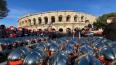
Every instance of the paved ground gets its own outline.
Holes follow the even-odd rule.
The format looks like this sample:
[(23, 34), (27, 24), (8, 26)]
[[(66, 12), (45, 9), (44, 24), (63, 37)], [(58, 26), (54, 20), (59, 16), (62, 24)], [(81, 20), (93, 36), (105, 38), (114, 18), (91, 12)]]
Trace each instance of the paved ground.
[(0, 65), (7, 65), (7, 62), (2, 62), (4, 63), (0, 63)]

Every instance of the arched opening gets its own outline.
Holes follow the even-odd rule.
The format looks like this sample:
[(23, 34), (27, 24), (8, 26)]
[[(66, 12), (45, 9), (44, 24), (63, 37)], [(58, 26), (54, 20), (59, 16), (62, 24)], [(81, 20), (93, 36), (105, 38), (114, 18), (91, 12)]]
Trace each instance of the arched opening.
[(66, 21), (69, 22), (71, 17), (69, 14), (66, 18)]
[(75, 29), (74, 27), (74, 30), (75, 32), (80, 30), (79, 29), (77, 26)]
[(61, 14), (58, 18), (58, 21), (61, 22), (62, 20), (62, 16)]
[(75, 15), (74, 18), (74, 22), (77, 22), (77, 17), (79, 16)]
[(59, 28), (59, 32), (63, 32), (63, 28)]
[(52, 30), (57, 30), (54, 28), (52, 28)]
[(55, 21), (55, 17), (53, 15), (51, 18), (51, 23), (54, 23)]
[(66, 32), (71, 32), (71, 30), (72, 29), (68, 28), (67, 27)]
[(84, 17), (85, 16), (81, 16), (81, 22), (85, 22), (83, 21)]
[(71, 29), (69, 28), (66, 29), (67, 36), (71, 36), (72, 34)]
[(48, 17), (44, 17), (45, 24), (48, 24)]
[(92, 24), (88, 24), (88, 27), (91, 28), (92, 28)]
[(85, 20), (85, 23), (89, 23), (89, 20)]
[(36, 25), (36, 20), (37, 19), (33, 18), (33, 25)]
[(40, 31), (42, 31), (42, 29), (37, 29)]
[(42, 20), (39, 16), (38, 21), (39, 23), (37, 24), (41, 24), (42, 22)]
[(84, 16), (81, 16), (81, 20), (84, 19)]
[(31, 19), (29, 19), (28, 21), (29, 23), (29, 27), (31, 24)]

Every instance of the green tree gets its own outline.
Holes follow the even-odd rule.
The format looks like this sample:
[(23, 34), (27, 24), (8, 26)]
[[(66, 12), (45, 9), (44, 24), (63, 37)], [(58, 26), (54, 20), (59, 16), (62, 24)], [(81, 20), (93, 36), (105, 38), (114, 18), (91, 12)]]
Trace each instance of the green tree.
[(98, 17), (96, 23), (95, 21), (94, 26), (96, 26), (98, 28), (103, 28), (104, 30), (105, 26), (106, 28), (107, 22), (108, 17), (116, 17), (116, 12), (114, 12), (112, 13), (105, 14), (103, 15)]
[(8, 11), (6, 0), (0, 0), (0, 19), (2, 19), (8, 15), (8, 13), (9, 9)]

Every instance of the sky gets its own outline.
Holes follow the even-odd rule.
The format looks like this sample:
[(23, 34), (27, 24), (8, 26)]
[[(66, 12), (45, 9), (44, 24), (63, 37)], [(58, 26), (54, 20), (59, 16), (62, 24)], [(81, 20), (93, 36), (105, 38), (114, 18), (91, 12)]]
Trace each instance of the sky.
[(7, 2), (7, 6), (9, 10), (8, 16), (3, 19), (0, 20), (0, 25), (3, 24), (4, 24), (8, 27), (9, 26), (13, 26), (17, 27), (18, 23), (18, 19), (22, 16), (32, 13), (36, 13), (49, 11), (53, 11), (68, 10), (73, 10), (78, 12), (82, 12), (90, 14), (97, 16), (100, 16), (107, 13), (116, 12), (116, 0), (6, 0)]

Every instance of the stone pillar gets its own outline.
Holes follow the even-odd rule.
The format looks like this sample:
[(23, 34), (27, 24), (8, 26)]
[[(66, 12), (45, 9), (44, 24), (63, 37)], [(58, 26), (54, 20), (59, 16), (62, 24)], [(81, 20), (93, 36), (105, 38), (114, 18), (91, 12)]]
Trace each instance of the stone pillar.
[(34, 18), (36, 19), (36, 25), (40, 24), (39, 23), (38, 18)]
[(78, 17), (79, 22), (81, 22), (81, 16)]
[(41, 21), (42, 19), (41, 23), (42, 25), (45, 24), (44, 17), (41, 17)]
[(62, 22), (66, 22), (66, 15), (63, 15), (62, 18)]
[(31, 19), (31, 25), (34, 25), (33, 19)]
[(56, 14), (55, 19), (55, 23), (59, 22), (58, 21), (58, 16)]
[(51, 24), (51, 17), (52, 16), (48, 15), (48, 24)]
[(76, 22), (74, 20), (74, 16), (70, 15), (71, 16), (70, 21), (71, 22)]

